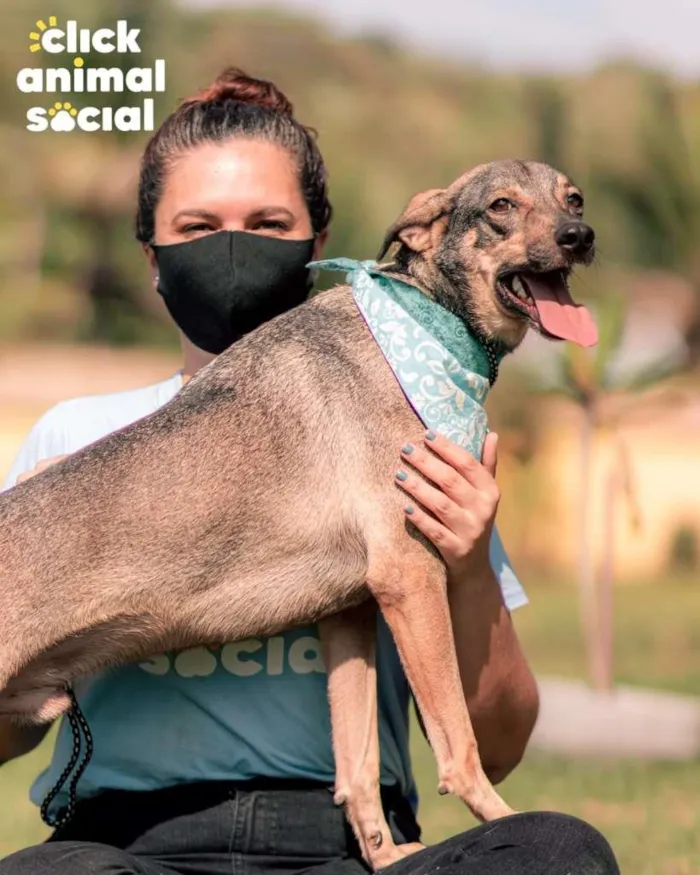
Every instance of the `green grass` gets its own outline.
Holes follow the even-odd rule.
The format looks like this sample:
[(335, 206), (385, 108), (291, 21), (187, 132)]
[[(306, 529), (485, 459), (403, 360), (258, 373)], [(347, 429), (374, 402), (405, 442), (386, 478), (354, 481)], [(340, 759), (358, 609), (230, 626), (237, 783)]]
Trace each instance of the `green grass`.
[(8, 763), (0, 769), (0, 790), (2, 801), (2, 818), (0, 822), (0, 856), (5, 856), (13, 851), (41, 841), (49, 832), (42, 823), (37, 808), (28, 800), (28, 790), (32, 780), (48, 760), (54, 736), (53, 731), (37, 750), (19, 760)]
[[(524, 761), (500, 788), (508, 802), (519, 810), (554, 809), (582, 817), (604, 833), (617, 853), (623, 873), (638, 875), (700, 875), (700, 762), (680, 763), (580, 760), (532, 754), (527, 754)], [(652, 586), (619, 588), (615, 595), (615, 675), (617, 682), (700, 695), (700, 582), (669, 582)], [(539, 673), (573, 677), (586, 677), (586, 662), (581, 641), (575, 588), (529, 585), (531, 605), (513, 615), (519, 635), (533, 668)], [(436, 775), (432, 754), (418, 731), (413, 734), (413, 760), (422, 797), (420, 816), (428, 843), (436, 842), (474, 823), (457, 801), (436, 797)]]
[[(603, 831), (615, 849), (623, 872), (638, 875), (700, 875), (700, 762), (674, 763), (580, 760), (530, 754), (501, 788), (506, 800), (519, 810), (554, 809), (582, 817)], [(616, 594), (615, 673), (619, 682), (654, 685), (662, 689), (700, 693), (700, 618), (698, 585), (678, 584), (623, 588)], [(581, 647), (574, 590), (542, 586), (529, 587), (532, 605), (515, 614), (519, 635), (536, 671), (575, 677), (585, 676), (585, 662)], [(46, 834), (35, 809), (26, 799), (28, 784), (49, 755), (50, 740), (32, 755), (4, 767), (0, 773), (4, 815), (0, 824), (0, 856), (42, 839)], [(457, 801), (437, 796), (434, 760), (419, 731), (413, 732), (413, 756), (421, 797), (420, 817), (427, 840), (430, 844), (473, 825), (473, 819)]]
[[(618, 858), (622, 873), (632, 875), (700, 875), (700, 763), (663, 763), (575, 761), (564, 758), (530, 754), (508, 779), (499, 786), (499, 791), (516, 810), (556, 810), (581, 817), (599, 829), (609, 840)], [(432, 755), (424, 740), (414, 733), (413, 752), (417, 780), (422, 793), (419, 815), (424, 831), (424, 841), (430, 844), (475, 825), (475, 821), (462, 805), (453, 798), (444, 799), (436, 795), (437, 780)]]
[[(695, 580), (663, 582), (641, 586), (619, 586), (614, 599), (614, 660), (615, 678), (618, 683), (650, 687), (700, 696), (700, 577)], [(517, 630), (531, 664), (536, 672), (567, 677), (586, 677), (586, 664), (579, 623), (576, 589), (527, 583), (531, 605), (514, 613)]]

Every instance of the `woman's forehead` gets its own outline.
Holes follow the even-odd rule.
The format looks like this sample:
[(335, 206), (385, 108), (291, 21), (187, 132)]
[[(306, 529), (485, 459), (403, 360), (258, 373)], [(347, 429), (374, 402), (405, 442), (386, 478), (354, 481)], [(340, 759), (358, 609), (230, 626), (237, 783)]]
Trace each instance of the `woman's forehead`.
[(161, 203), (164, 208), (180, 209), (184, 200), (210, 209), (214, 204), (237, 206), (242, 208), (258, 206), (262, 203), (273, 202), (289, 207), (303, 202), (297, 173), (290, 156), (282, 147), (262, 141), (238, 139), (219, 144), (203, 144), (181, 156), (172, 167), (166, 182)]

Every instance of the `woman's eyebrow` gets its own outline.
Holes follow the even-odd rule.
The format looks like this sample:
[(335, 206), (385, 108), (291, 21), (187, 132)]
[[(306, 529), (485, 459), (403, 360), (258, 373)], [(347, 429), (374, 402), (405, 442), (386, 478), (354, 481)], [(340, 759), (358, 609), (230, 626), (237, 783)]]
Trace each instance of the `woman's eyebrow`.
[(281, 206), (268, 206), (252, 211), (250, 215), (256, 217), (276, 215), (275, 216), (283, 214), (291, 219), (294, 219), (294, 215), (288, 208)]
[[(172, 220), (173, 224), (183, 217), (194, 218), (199, 218), (218, 223), (221, 219), (220, 215), (211, 212), (200, 208), (184, 208), (175, 215)], [(294, 221), (294, 215), (288, 208), (281, 206), (268, 206), (253, 210), (249, 213), (248, 218), (256, 218), (282, 215)]]
[(190, 217), (194, 217), (206, 219), (212, 221), (219, 221), (219, 217), (215, 214), (205, 210), (194, 208), (186, 208), (179, 211), (173, 218), (173, 222), (185, 216)]

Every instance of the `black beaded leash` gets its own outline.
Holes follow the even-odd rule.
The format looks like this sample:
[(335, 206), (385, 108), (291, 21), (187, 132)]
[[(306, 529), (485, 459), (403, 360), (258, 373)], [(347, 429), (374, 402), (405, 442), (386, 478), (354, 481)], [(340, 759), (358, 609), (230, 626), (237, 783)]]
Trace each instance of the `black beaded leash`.
[[(45, 797), (40, 810), (41, 817), (46, 825), (55, 829), (63, 827), (71, 820), (74, 814), (77, 798), (77, 785), (92, 757), (93, 751), (93, 738), (87, 721), (78, 703), (72, 688), (66, 686), (66, 690), (71, 702), (71, 707), (66, 715), (71, 729), (73, 744), (73, 749), (69, 762), (61, 774), (58, 780)], [(66, 807), (58, 817), (54, 817), (47, 812), (51, 804), (75, 769), (68, 790), (68, 802)], [(85, 749), (80, 763), (82, 742), (81, 729), (85, 740)]]

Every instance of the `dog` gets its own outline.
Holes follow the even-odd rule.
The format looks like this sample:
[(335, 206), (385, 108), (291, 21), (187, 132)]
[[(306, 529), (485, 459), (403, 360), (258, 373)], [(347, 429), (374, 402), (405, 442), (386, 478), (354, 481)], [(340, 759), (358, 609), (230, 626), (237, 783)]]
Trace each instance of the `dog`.
[[(407, 402), (345, 285), (339, 285), (248, 334), (189, 381), (175, 399), (157, 412), (93, 444), (0, 496), (0, 712), (28, 722), (49, 722), (71, 707), (67, 686), (77, 678), (169, 650), (271, 635), (291, 627), (318, 621), (327, 668), (336, 770), (335, 800), (344, 807), (370, 868), (380, 869), (421, 846), (395, 846), (381, 809), (374, 645), (377, 609), (383, 613), (394, 637), (438, 764), (440, 793), (453, 792), (483, 821), (512, 813), (483, 772), (461, 685), (446, 595), (446, 569), (434, 547), (405, 522), (402, 494), (394, 482), (396, 446), (423, 436), (423, 426)], [(514, 351), (530, 327), (547, 337), (595, 343), (595, 327), (588, 312), (572, 303), (566, 280), (574, 266), (591, 264), (596, 235), (583, 220), (583, 195), (567, 176), (539, 162), (504, 161), (477, 166), (447, 188), (418, 194), (389, 231), (379, 257), (394, 253), (382, 269), (415, 285), (460, 318), (479, 337)]]

